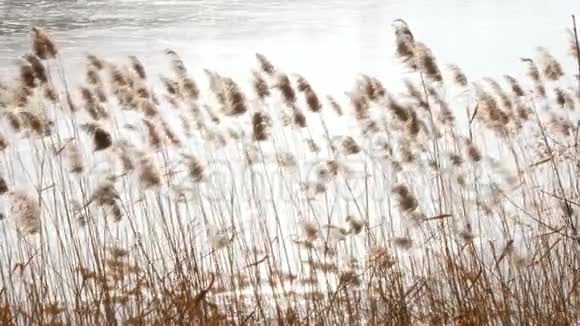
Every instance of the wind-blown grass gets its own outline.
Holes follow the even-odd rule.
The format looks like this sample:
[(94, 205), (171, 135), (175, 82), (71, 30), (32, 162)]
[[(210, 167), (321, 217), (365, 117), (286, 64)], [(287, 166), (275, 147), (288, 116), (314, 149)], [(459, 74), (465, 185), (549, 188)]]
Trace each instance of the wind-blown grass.
[[(320, 95), (305, 76), (285, 71), (262, 54), (256, 54), (256, 67), (248, 67), (248, 85), (209, 69), (203, 76), (193, 76), (175, 50), (166, 50), (170, 70), (156, 80), (136, 56), (118, 64), (89, 54), (82, 85), (67, 84), (66, 59), (46, 30), (32, 29), (32, 52), (19, 61), (16, 79), (0, 82), (0, 191), (6, 212), (0, 221), (0, 324), (15, 324), (216, 324), (415, 325), (550, 324), (569, 325), (580, 321), (578, 206), (580, 202), (578, 147), (580, 89), (574, 65), (580, 61), (575, 32), (570, 33), (574, 64), (562, 64), (546, 49), (539, 47), (534, 57), (520, 59), (530, 80), (520, 81), (510, 75), (471, 81), (456, 64), (442, 65), (426, 44), (418, 41), (405, 21), (395, 21), (396, 55), (410, 71), (402, 77), (406, 91), (398, 94), (372, 75), (362, 75), (344, 95)], [(347, 124), (346, 132), (337, 132), (336, 124)]]

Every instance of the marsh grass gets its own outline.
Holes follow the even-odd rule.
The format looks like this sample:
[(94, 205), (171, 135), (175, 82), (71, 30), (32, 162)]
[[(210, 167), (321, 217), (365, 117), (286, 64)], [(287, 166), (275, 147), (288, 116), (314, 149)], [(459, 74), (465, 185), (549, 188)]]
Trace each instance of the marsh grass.
[[(175, 50), (166, 50), (170, 70), (158, 79), (134, 56), (118, 64), (87, 54), (84, 85), (67, 85), (66, 58), (46, 31), (35, 27), (32, 32), (32, 52), (19, 61), (14, 80), (0, 81), (0, 157), (0, 191), (6, 212), (0, 220), (0, 324), (85, 325), (112, 324), (135, 325), (155, 324), (404, 325), (471, 325), (494, 324), (573, 325), (580, 320), (578, 207), (580, 203), (578, 145), (580, 89), (574, 72), (541, 47), (533, 58), (522, 58), (526, 81), (509, 76), (472, 81), (454, 64), (442, 66), (427, 45), (415, 39), (406, 21), (394, 22), (396, 54), (410, 71), (403, 77), (406, 92), (395, 93), (371, 75), (361, 75), (345, 96), (318, 94), (306, 76), (285, 72), (262, 54), (256, 54), (256, 67), (249, 68), (247, 85), (210, 70), (195, 79)], [(570, 41), (572, 58), (580, 60), (575, 26)], [(334, 125), (341, 121), (353, 127), (338, 133)]]

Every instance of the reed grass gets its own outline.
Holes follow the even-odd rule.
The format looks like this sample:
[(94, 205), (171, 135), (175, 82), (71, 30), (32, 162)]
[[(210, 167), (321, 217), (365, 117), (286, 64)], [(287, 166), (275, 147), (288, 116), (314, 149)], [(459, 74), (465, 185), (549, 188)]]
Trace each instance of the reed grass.
[[(256, 54), (256, 67), (248, 67), (248, 85), (211, 70), (195, 77), (175, 51), (166, 50), (171, 69), (156, 81), (137, 57), (114, 63), (87, 53), (84, 83), (73, 87), (67, 84), (66, 59), (49, 33), (36, 26), (32, 32), (31, 52), (16, 64), (14, 79), (0, 81), (0, 195), (6, 209), (0, 220), (0, 321), (1, 325), (174, 325), (270, 324), (289, 325), (572, 325), (580, 323), (580, 267), (578, 134), (580, 129), (580, 89), (575, 74), (580, 54), (575, 26), (570, 34), (572, 64), (559, 62), (545, 47), (520, 62), (529, 79), (521, 81), (510, 75), (471, 81), (456, 64), (441, 66), (427, 45), (415, 39), (407, 22), (394, 22), (395, 54), (410, 71), (401, 77), (406, 91), (393, 92), (376, 77), (362, 74), (345, 95), (323, 95), (302, 75), (285, 72), (262, 54)], [(353, 127), (338, 133), (334, 125), (340, 121)]]

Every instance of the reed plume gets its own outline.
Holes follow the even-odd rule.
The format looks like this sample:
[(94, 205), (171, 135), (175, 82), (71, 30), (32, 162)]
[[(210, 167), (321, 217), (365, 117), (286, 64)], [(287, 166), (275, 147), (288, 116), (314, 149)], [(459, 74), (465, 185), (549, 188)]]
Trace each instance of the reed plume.
[(364, 222), (361, 220), (351, 215), (348, 215), (346, 219), (346, 223), (347, 222), (349, 227), (348, 232), (348, 233), (353, 234), (359, 234), (362, 230), (364, 226)]
[(220, 78), (220, 84), (219, 97), (222, 103), (224, 113), (229, 116), (235, 116), (244, 114), (247, 110), (246, 100), (245, 96), (242, 92), (238, 85), (230, 78)]
[(135, 167), (134, 160), (135, 152), (136, 152), (132, 145), (127, 141), (119, 141), (113, 146), (113, 151), (117, 156), (121, 163), (123, 168), (123, 173), (127, 173), (133, 171)]
[(137, 57), (135, 56), (131, 56), (129, 57), (131, 64), (131, 66), (133, 70), (137, 75), (140, 79), (144, 80), (147, 79), (147, 75), (144, 67)]
[(28, 234), (34, 234), (39, 232), (41, 228), (41, 212), (37, 202), (33, 198), (30, 194), (24, 191), (14, 191), (9, 194), (10, 198), (9, 207), (8, 211), (10, 216), (14, 221), (19, 230)]
[(20, 67), (20, 79), (22, 83), (23, 86), (32, 89), (36, 87), (36, 80), (34, 71), (32, 67), (28, 64), (24, 62), (21, 62)]
[(391, 239), (392, 244), (397, 248), (404, 250), (408, 250), (412, 248), (413, 244), (413, 240), (411, 238), (405, 237), (395, 237)]
[(12, 95), (11, 104), (15, 105), (19, 107), (26, 107), (30, 102), (32, 96), (34, 92), (34, 89), (27, 86), (21, 81), (16, 84), (15, 88), (11, 89)]
[(88, 114), (89, 114), (92, 119), (97, 121), (103, 118), (108, 118), (108, 114), (103, 106), (103, 104), (98, 102), (93, 93), (93, 91), (85, 87), (81, 87), (80, 92), (81, 90), (81, 96), (85, 105), (83, 107)]
[(198, 183), (206, 180), (205, 173), (205, 168), (202, 162), (194, 155), (182, 153), (183, 156), (186, 161), (189, 173), (191, 179), (194, 183)]
[(93, 146), (94, 151), (100, 151), (104, 150), (108, 148), (112, 145), (112, 138), (109, 132), (102, 127), (95, 123), (86, 123), (81, 125), (81, 129), (85, 131), (92, 136), (94, 147)]
[(292, 108), (293, 118), (294, 125), (298, 126), (300, 128), (305, 128), (307, 124), (306, 117), (304, 114), (296, 105), (292, 105), (291, 108)]
[(402, 122), (404, 122), (408, 121), (409, 117), (409, 112), (407, 108), (406, 108), (397, 101), (393, 96), (389, 94), (387, 98), (388, 100), (387, 104), (387, 108)]
[(159, 118), (160, 125), (162, 130), (169, 141), (169, 143), (177, 147), (178, 147), (182, 146), (182, 142), (165, 119)]
[(157, 116), (159, 112), (159, 111), (156, 105), (151, 100), (147, 99), (143, 99), (139, 101), (138, 100), (137, 104), (140, 109), (145, 115), (148, 118), (152, 118)]
[(25, 56), (25, 58), (30, 64), (34, 74), (34, 77), (42, 84), (48, 83), (48, 79), (46, 70), (43, 64), (39, 59), (37, 56), (29, 54)]
[(536, 83), (535, 88), (534, 88), (537, 95), (543, 98), (545, 98), (547, 94), (546, 95), (546, 90), (544, 85), (541, 83)]
[(556, 98), (556, 102), (563, 108), (566, 108), (573, 111), (576, 105), (573, 96), (563, 89), (562, 89), (558, 87), (555, 88), (554, 89), (554, 93)]
[(564, 75), (561, 65), (548, 51), (548, 50), (542, 47), (538, 47), (538, 51), (540, 54), (540, 61), (542, 68), (542, 72), (545, 78), (549, 80), (555, 81), (559, 79)]
[(321, 149), (320, 146), (312, 139), (310, 138), (305, 140), (309, 150), (313, 153), (319, 153)]
[(182, 94), (180, 89), (179, 84), (177, 81), (161, 76), (160, 78), (167, 92), (170, 96), (174, 96), (178, 98), (181, 98)]
[(266, 82), (262, 77), (257, 71), (253, 71), (253, 80), (252, 84), (255, 92), (258, 97), (263, 100), (264, 99), (269, 96), (270, 96), (270, 90)]
[(154, 148), (158, 148), (160, 147), (162, 143), (162, 139), (158, 130), (157, 126), (152, 120), (148, 119), (143, 119), (147, 132), (147, 140), (149, 145)]
[(372, 101), (376, 101), (382, 98), (386, 93), (385, 89), (381, 82), (377, 79), (363, 74), (357, 84), (356, 88), (364, 94), (366, 98)]
[(346, 155), (350, 155), (357, 154), (361, 151), (360, 147), (352, 137), (348, 136), (347, 136), (342, 139), (341, 144), (342, 149), (344, 154)]
[(92, 54), (87, 54), (86, 57), (89, 64), (89, 68), (93, 68), (98, 71), (102, 70), (105, 66), (105, 63), (100, 59), (96, 56)]
[(285, 103), (290, 106), (296, 102), (296, 95), (294, 90), (287, 75), (283, 73), (278, 73), (276, 80), (277, 80), (276, 85), (275, 83), (274, 87), (278, 88), (280, 92)]
[[(104, 102), (105, 104), (108, 100), (107, 95), (104, 90), (103, 87), (97, 85), (93, 88), (93, 92), (96, 97), (102, 106)], [(101, 106), (99, 110), (103, 116), (104, 118), (108, 117), (108, 114), (105, 109)]]
[(374, 77), (370, 77), (369, 84), (371, 92), (372, 90), (372, 95), (371, 100), (378, 101), (379, 101), (385, 97), (386, 93), (386, 89), (382, 83), (378, 78)]
[(111, 205), (118, 199), (120, 199), (119, 193), (115, 188), (115, 179), (110, 177), (106, 177), (100, 181), (94, 189), (89, 202), (91, 203), (93, 202), (99, 206), (106, 206)]
[(35, 134), (39, 136), (45, 136), (48, 131), (47, 125), (43, 118), (37, 114), (27, 111), (20, 111), (18, 113), (20, 120), (26, 128)]
[(122, 218), (122, 213), (121, 209), (119, 205), (120, 197), (118, 192), (115, 187), (115, 183), (116, 179), (111, 176), (107, 176), (99, 181), (92, 193), (90, 198), (88, 202), (85, 206), (87, 206), (92, 203), (94, 203), (98, 206), (107, 210), (112, 216), (114, 222), (119, 222)]
[(392, 191), (397, 197), (397, 199), (400, 209), (405, 212), (411, 212), (415, 210), (418, 206), (418, 202), (414, 195), (410, 191), (406, 185), (402, 184), (399, 184), (393, 187)]
[(5, 179), (3, 176), (0, 176), (0, 196), (6, 194), (9, 190), (9, 188)]
[(256, 53), (256, 58), (258, 61), (261, 70), (265, 73), (272, 76), (275, 71), (275, 69), (271, 62), (263, 55), (262, 54)]
[(311, 243), (315, 241), (318, 237), (319, 233), (319, 230), (315, 223), (308, 222), (301, 222), (300, 224), (302, 231), (302, 236), (304, 240), (305, 241)]
[(338, 103), (332, 96), (328, 95), (327, 98), (328, 101), (331, 107), (338, 116), (342, 116), (343, 115), (343, 111), (341, 107)]
[(417, 67), (414, 59), (415, 55), (415, 42), (414, 37), (410, 30), (408, 26), (405, 22), (401, 20), (397, 20), (396, 23), (399, 23), (395, 27), (396, 44), (396, 48), (397, 54), (400, 58), (414, 69)]
[(184, 79), (187, 75), (187, 70), (184, 63), (176, 52), (170, 49), (166, 49), (168, 50), (165, 50), (165, 54), (170, 57), (171, 61), (171, 67), (173, 71), (178, 77)]
[(525, 93), (522, 88), (519, 82), (513, 77), (508, 75), (504, 75), (504, 77), (506, 80), (510, 85), (512, 91), (517, 97), (521, 97), (525, 95)]
[(187, 97), (192, 100), (196, 100), (199, 98), (200, 92), (198, 87), (195, 81), (188, 77), (186, 77), (180, 80), (180, 86), (182, 90), (183, 95)]
[(66, 147), (65, 151), (67, 159), (70, 172), (74, 174), (82, 174), (84, 171), (84, 164), (82, 154), (80, 149), (76, 142), (71, 142), (65, 145)]
[(525, 62), (528, 68), (528, 72), (527, 73), (528, 75), (532, 80), (533, 81), (537, 83), (541, 83), (540, 74), (539, 70), (535, 63), (532, 59), (528, 58), (521, 58), (522, 61)]
[(121, 88), (129, 85), (128, 79), (123, 70), (117, 66), (110, 63), (106, 65), (112, 88), (115, 89)]
[[(580, 46), (578, 38), (576, 26), (572, 26), (575, 28), (571, 29), (568, 29), (568, 33), (569, 37), (568, 38), (569, 42), (568, 49), (568, 54), (578, 62), (580, 62)], [(576, 77), (580, 80), (580, 70), (579, 73)], [(578, 89), (579, 99), (580, 97), (580, 89)]]
[[(407, 124), (407, 129), (406, 129), (409, 135), (413, 137), (416, 137), (420, 131), (421, 127), (421, 125), (418, 117), (415, 111), (411, 110), (410, 112), (410, 116), (409, 120)], [(446, 119), (445, 118), (441, 119), (441, 120), (445, 121)]]
[(161, 183), (161, 174), (158, 167), (152, 159), (143, 153), (142, 153), (137, 166), (137, 172), (139, 181), (141, 188), (145, 190), (159, 187)]
[(482, 157), (482, 154), (474, 143), (470, 141), (468, 141), (465, 146), (465, 154), (468, 159), (473, 162), (477, 162), (481, 161)]
[(491, 86), (496, 95), (500, 98), (501, 104), (506, 111), (511, 111), (513, 105), (511, 100), (510, 98), (498, 82), (491, 78), (484, 78), (484, 80), (488, 82)]
[(411, 80), (405, 79), (405, 84), (408, 94), (416, 101), (419, 106), (420, 107), (428, 111), (429, 107), (429, 106), (425, 99), (423, 94)]
[(461, 87), (466, 87), (468, 84), (468, 80), (465, 74), (464, 73), (457, 65), (453, 64), (450, 64), (447, 66), (451, 74), (452, 79), (455, 84)]
[(360, 121), (365, 120), (369, 118), (369, 103), (366, 96), (359, 90), (356, 90), (350, 94), (350, 100), (355, 112), (355, 118)]
[(34, 54), (42, 60), (52, 59), (56, 58), (58, 53), (57, 48), (48, 33), (39, 27), (34, 26), (32, 29), (33, 33), (32, 38), (33, 45), (32, 46)]
[(268, 139), (271, 133), (270, 128), (272, 122), (270, 117), (267, 113), (263, 112), (255, 112), (252, 117), (253, 139), (257, 141), (264, 141)]
[(89, 66), (87, 69), (86, 74), (86, 82), (90, 85), (102, 85), (102, 82), (98, 69), (93, 66)]
[(427, 77), (433, 81), (438, 82), (442, 82), (442, 75), (435, 58), (430, 49), (424, 44), (420, 42), (415, 42), (415, 54), (419, 70), (424, 73)]
[(338, 163), (334, 160), (323, 160), (317, 167), (317, 177), (319, 181), (323, 182), (327, 182), (331, 180), (333, 178), (337, 176), (339, 167)]
[(298, 90), (304, 93), (305, 99), (309, 109), (313, 112), (319, 112), (322, 107), (318, 97), (310, 85), (302, 76), (299, 76), (297, 81), (298, 83)]

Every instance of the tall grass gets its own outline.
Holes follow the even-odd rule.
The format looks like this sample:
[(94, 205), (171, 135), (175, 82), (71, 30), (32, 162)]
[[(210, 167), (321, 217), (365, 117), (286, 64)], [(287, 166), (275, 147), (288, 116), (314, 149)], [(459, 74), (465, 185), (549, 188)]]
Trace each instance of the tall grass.
[(40, 28), (33, 28), (31, 52), (18, 62), (17, 78), (0, 82), (1, 158), (0, 191), (5, 209), (0, 225), (0, 324), (83, 324), (154, 324), (407, 325), (470, 325), (495, 324), (571, 325), (580, 322), (580, 278), (578, 208), (580, 201), (578, 149), (580, 88), (575, 71), (580, 55), (575, 27), (570, 34), (571, 64), (562, 64), (543, 47), (521, 63), (529, 78), (523, 81), (510, 76), (472, 81), (455, 64), (442, 65), (426, 44), (417, 40), (404, 20), (395, 21), (396, 54), (410, 71), (402, 77), (406, 91), (397, 94), (371, 75), (362, 75), (344, 95), (320, 95), (304, 75), (286, 72), (260, 53), (246, 84), (210, 70), (195, 77), (175, 51), (167, 50), (168, 71), (159, 78), (151, 76), (136, 56), (117, 63), (88, 54), (84, 82), (77, 86), (67, 83), (66, 59), (51, 36)]

